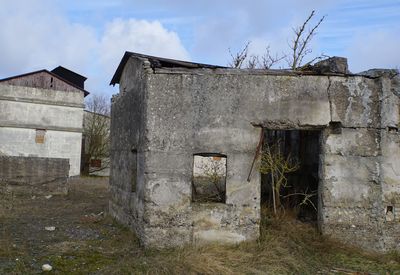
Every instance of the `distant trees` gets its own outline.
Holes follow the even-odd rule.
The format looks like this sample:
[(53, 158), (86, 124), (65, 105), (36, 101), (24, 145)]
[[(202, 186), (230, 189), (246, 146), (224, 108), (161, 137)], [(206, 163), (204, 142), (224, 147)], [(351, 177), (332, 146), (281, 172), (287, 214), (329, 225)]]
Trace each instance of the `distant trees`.
[(89, 174), (105, 169), (109, 167), (110, 136), (110, 105), (109, 101), (105, 96), (93, 95), (86, 103), (86, 111), (84, 117), (84, 165), (83, 174)]
[(309, 28), (310, 22), (315, 15), (315, 11), (313, 10), (304, 22), (299, 26), (293, 29), (293, 37), (289, 44), (289, 51), (281, 55), (277, 54), (272, 54), (268, 45), (263, 55), (259, 55), (249, 54), (249, 46), (251, 42), (247, 42), (243, 48), (236, 53), (233, 53), (229, 50), (231, 56), (231, 60), (227, 65), (234, 68), (261, 69), (269, 69), (283, 60), (287, 62), (288, 67), (293, 70), (298, 70), (308, 66), (317, 60), (324, 58), (326, 55), (320, 55), (303, 64), (303, 60), (307, 55), (311, 54), (312, 50), (310, 47), (310, 42), (315, 35), (317, 30), (325, 18), (325, 16), (321, 17), (316, 24)]

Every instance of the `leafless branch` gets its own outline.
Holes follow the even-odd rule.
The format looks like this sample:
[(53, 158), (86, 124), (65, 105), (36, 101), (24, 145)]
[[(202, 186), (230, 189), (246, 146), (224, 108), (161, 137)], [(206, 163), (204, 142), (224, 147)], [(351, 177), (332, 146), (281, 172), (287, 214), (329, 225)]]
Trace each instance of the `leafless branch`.
[[(324, 15), (310, 30), (306, 31), (306, 28), (310, 21), (315, 15), (314, 9), (305, 21), (304, 21), (302, 25), (296, 28), (293, 28), (294, 36), (292, 42), (289, 46), (292, 52), (288, 61), (289, 66), (294, 70), (298, 69), (301, 65), (303, 61), (304, 57), (305, 57), (313, 51), (309, 48), (311, 40), (316, 33), (316, 31), (325, 18)], [(308, 62), (309, 65), (312, 62)]]
[(286, 57), (285, 53), (281, 56), (277, 55), (279, 54), (272, 55), (270, 51), (270, 46), (267, 46), (264, 55), (261, 56), (261, 61), (260, 68), (265, 69), (270, 69), (270, 68), (278, 63)]
[(242, 50), (234, 54), (232, 53), (230, 49), (228, 49), (232, 59), (229, 63), (228, 66), (235, 68), (241, 68), (247, 58), (248, 54), (249, 46), (251, 42), (249, 41), (248, 41)]
[(269, 69), (278, 63), (286, 57), (286, 55), (279, 56), (278, 54), (272, 55), (270, 50), (270, 46), (267, 46), (264, 55), (257, 55), (255, 54), (249, 55), (249, 46), (251, 42), (248, 42), (242, 50), (235, 54), (234, 54), (229, 50), (232, 59), (228, 65), (234, 68), (240, 68), (244, 67), (247, 69)]

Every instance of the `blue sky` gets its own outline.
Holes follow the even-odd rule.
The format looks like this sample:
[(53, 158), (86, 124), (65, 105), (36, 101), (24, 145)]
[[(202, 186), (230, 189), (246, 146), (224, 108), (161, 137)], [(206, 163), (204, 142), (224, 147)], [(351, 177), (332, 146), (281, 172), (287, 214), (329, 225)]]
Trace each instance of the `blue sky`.
[[(292, 36), (292, 28), (302, 23), (312, 10), (316, 11), (314, 23), (322, 16), (326, 17), (312, 43), (313, 55), (325, 54), (331, 56), (343, 56), (348, 58), (351, 72), (357, 72), (371, 68), (400, 68), (400, 0), (334, 0), (283, 0), (279, 1), (265, 0), (204, 0), (200, 1), (178, 0), (154, 0), (150, 1), (118, 0), (62, 0), (0, 0), (0, 70), (0, 78), (45, 68), (50, 69), (59, 65), (65, 66), (88, 77), (87, 88), (91, 93), (110, 95), (117, 92), (117, 87), (110, 87), (108, 84), (124, 51), (136, 51), (141, 53), (213, 64), (226, 65), (229, 60), (229, 47), (234, 53), (248, 41), (252, 41), (250, 48), (251, 53), (261, 54), (269, 44), (272, 52), (283, 53), (288, 51), (288, 43)], [(284, 60), (280, 66), (286, 67)]]

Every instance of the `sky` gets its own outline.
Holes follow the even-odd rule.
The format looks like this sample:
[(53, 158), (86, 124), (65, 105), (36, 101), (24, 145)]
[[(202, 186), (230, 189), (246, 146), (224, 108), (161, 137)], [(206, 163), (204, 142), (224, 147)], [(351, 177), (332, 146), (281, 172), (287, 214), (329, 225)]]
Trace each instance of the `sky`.
[[(373, 68), (400, 68), (400, 0), (258, 0), (122, 0), (0, 0), (0, 78), (16, 75), (42, 69), (50, 70), (61, 65), (88, 77), (85, 88), (93, 94), (110, 96), (118, 92), (118, 86), (112, 87), (109, 83), (125, 51), (130, 51), (157, 56), (225, 66), (230, 60), (230, 50), (233, 54), (238, 51), (250, 40), (250, 54), (262, 54), (269, 45), (271, 52), (281, 55), (289, 51), (289, 44), (293, 36), (293, 28), (301, 25), (313, 9), (316, 13), (310, 24), (315, 24), (321, 17), (326, 16), (311, 43), (312, 52), (307, 59), (320, 55), (348, 57), (349, 69), (354, 73)], [(288, 67), (284, 60), (278, 67)]]

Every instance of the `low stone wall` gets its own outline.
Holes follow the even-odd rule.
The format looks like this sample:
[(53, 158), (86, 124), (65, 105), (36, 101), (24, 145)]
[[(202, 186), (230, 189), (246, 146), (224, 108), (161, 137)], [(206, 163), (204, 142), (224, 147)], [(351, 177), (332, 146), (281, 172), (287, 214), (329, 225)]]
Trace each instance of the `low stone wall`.
[(4, 193), (23, 194), (33, 195), (34, 194), (65, 194), (68, 192), (67, 188), (67, 184), (69, 172), (69, 159), (51, 158), (28, 157), (6, 156), (0, 156), (0, 192)]

